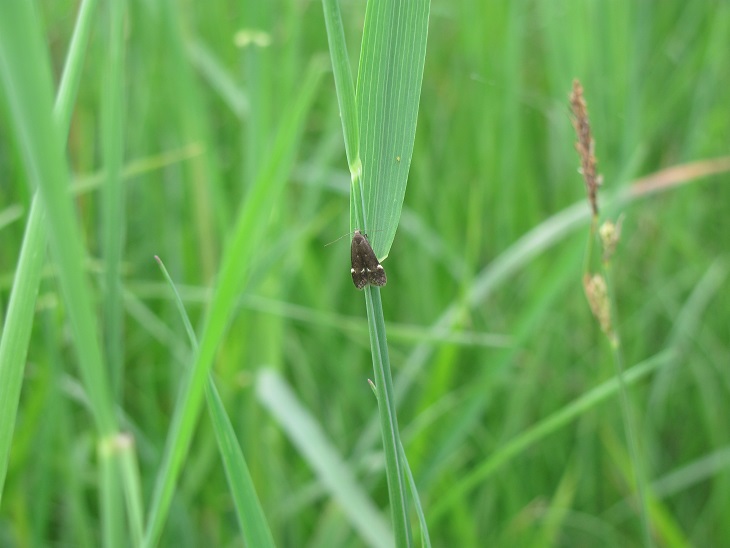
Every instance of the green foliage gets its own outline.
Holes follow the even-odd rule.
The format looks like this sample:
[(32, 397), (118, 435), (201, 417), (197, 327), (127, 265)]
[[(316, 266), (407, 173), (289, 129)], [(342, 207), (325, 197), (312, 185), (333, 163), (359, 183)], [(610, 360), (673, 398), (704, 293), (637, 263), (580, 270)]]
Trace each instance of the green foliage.
[[(242, 466), (247, 470), (277, 546), (358, 546), (379, 544), (390, 524), (377, 401), (370, 388), (371, 354), (361, 295), (351, 286), (347, 241), (323, 246), (348, 230), (351, 177), (334, 79), (322, 69), (332, 64), (321, 2), (126, 2), (121, 13), (88, 1), (10, 2), (0, 18), (0, 417), (0, 546), (131, 544), (227, 546), (246, 542), (244, 516), (257, 511)], [(413, 153), (392, 152), (390, 125), (369, 142), (411, 166), (403, 210), (392, 247), (377, 220), (367, 219), (389, 276), (382, 300), (402, 439), (434, 546), (643, 546), (634, 479), (621, 415), (611, 349), (586, 303), (581, 280), (590, 216), (567, 106), (572, 79), (583, 82), (603, 182), (601, 219), (624, 217), (621, 240), (612, 259), (612, 280), (629, 398), (637, 420), (638, 451), (646, 468), (649, 516), (656, 545), (730, 545), (726, 495), (730, 481), (730, 294), (727, 290), (730, 192), (727, 159), (668, 172), (637, 187), (632, 181), (670, 167), (725, 156), (729, 140), (730, 4), (719, 2), (550, 2), (432, 2), (423, 84)], [(347, 44), (334, 63), (358, 68), (366, 2), (340, 2)], [(163, 258), (197, 333), (201, 350), (192, 349), (174, 298), (153, 256)], [(219, 394), (213, 423), (203, 411), (212, 378)], [(393, 124), (417, 113), (381, 111)], [(121, 58), (112, 56), (114, 40), (122, 40)], [(43, 205), (31, 206), (37, 188)]]
[(358, 69), (356, 99), (360, 134), (359, 145), (359, 156), (362, 168), (361, 187), (357, 185), (357, 178), (353, 176), (353, 191), (351, 195), (351, 226), (369, 232), (373, 249), (381, 261), (387, 256), (392, 244), (400, 217), (412, 155), (425, 58), (430, 4), (429, 0), (415, 0), (408, 2), (368, 2)]
[[(418, 0), (406, 3), (387, 1), (369, 3), (364, 26), (356, 96), (347, 55), (341, 14), (336, 0), (323, 0), (323, 5), (331, 58), (351, 177), (350, 210), (351, 224), (365, 231), (377, 219), (387, 226), (385, 237), (372, 240), (375, 254), (384, 259), (392, 242), (400, 217), (410, 161), (394, 170), (392, 165), (400, 163), (400, 155), (394, 160), (392, 156), (394, 148), (411, 153), (414, 143), (416, 122), (423, 72), (430, 0)], [(364, 288), (373, 363), (374, 386), (378, 405), (395, 546), (401, 547), (412, 546), (406, 477), (408, 477), (419, 519), (423, 546), (430, 546), (428, 531), (400, 437), (385, 323), (379, 285)], [(352, 269), (359, 268), (353, 260)]]

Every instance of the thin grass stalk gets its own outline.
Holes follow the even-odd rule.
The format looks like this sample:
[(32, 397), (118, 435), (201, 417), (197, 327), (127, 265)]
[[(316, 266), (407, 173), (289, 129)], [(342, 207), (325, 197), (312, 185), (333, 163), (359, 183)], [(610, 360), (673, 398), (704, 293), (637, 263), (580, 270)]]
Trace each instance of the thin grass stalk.
[[(650, 548), (655, 545), (651, 531), (651, 524), (647, 481), (642, 453), (639, 446), (637, 423), (625, 380), (624, 359), (620, 336), (615, 330), (610, 343), (616, 375), (620, 400), (621, 413), (627, 439), (629, 454), (636, 484), (639, 505), (639, 509), (644, 545)], [(607, 285), (612, 321), (618, 324), (616, 299), (611, 264), (609, 260), (603, 264)]]
[[(104, 356), (109, 376), (113, 400), (119, 400), (121, 396), (123, 359), (123, 316), (120, 271), (124, 229), (124, 192), (120, 174), (121, 170), (123, 142), (122, 131), (122, 98), (124, 86), (124, 21), (126, 6), (125, 0), (117, 0), (107, 5), (107, 56), (102, 102), (102, 143), (106, 179), (102, 194), (102, 231), (104, 270), (103, 326)], [(124, 531), (124, 522), (118, 518), (123, 514), (124, 499), (121, 484), (125, 470), (120, 452), (119, 435), (115, 433), (99, 441), (98, 449), (100, 473), (103, 538), (106, 546), (123, 546), (128, 538)], [(139, 508), (134, 516), (128, 515), (133, 524), (132, 538), (138, 546), (142, 533), (142, 517)], [(131, 496), (130, 490), (124, 490), (124, 494)], [(129, 508), (135, 504), (128, 498)]]
[(395, 399), (386, 338), (385, 325), (379, 287), (365, 286), (365, 295), (376, 389), (386, 466), (386, 472), (396, 546), (400, 547), (413, 545), (408, 512), (405, 470), (408, 466), (403, 454), (398, 449), (401, 444), (396, 412)]
[(102, 192), (102, 226), (104, 273), (103, 328), (105, 357), (110, 373), (112, 389), (117, 400), (121, 395), (124, 357), (122, 292), (120, 271), (125, 229), (125, 192), (121, 175), (124, 144), (124, 91), (125, 87), (124, 22), (126, 11), (126, 0), (116, 0), (107, 4), (108, 30), (104, 85), (102, 89), (102, 141), (104, 172), (106, 178)]

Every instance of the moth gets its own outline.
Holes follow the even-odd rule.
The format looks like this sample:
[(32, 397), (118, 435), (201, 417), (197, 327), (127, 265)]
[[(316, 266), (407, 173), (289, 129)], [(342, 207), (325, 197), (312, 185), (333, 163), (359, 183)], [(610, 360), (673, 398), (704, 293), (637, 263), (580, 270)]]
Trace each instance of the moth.
[(387, 277), (383, 267), (379, 262), (366, 236), (362, 234), (358, 229), (354, 233), (351, 245), (351, 273), (354, 285), (358, 289), (362, 289), (369, 284), (377, 286), (384, 286), (387, 281)]

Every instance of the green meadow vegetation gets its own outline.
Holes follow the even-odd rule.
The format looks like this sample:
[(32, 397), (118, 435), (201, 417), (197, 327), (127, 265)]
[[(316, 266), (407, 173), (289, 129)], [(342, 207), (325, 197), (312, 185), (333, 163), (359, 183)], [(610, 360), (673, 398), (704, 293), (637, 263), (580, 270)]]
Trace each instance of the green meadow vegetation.
[[(636, 2), (628, 0), (568, 1), (323, 0), (221, 1), (48, 0), (5, 3), (0, 25), (0, 546), (313, 546), (606, 546), (730, 546), (730, 214), (730, 3), (723, 0)], [(356, 290), (350, 275), (350, 234), (362, 229), (387, 273), (387, 285)]]

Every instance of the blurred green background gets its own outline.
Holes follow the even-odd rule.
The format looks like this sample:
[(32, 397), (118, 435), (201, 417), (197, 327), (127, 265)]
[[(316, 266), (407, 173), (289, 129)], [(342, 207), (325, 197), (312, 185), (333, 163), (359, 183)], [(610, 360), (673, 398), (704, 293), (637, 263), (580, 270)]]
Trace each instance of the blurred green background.
[[(623, 218), (622, 238), (613, 263), (620, 335), (626, 369), (651, 359), (658, 365), (630, 387), (651, 494), (651, 519), (657, 545), (730, 546), (730, 299), (727, 285), (730, 193), (727, 161), (693, 165), (657, 180), (657, 193), (631, 192), (635, 180), (673, 166), (722, 158), (730, 142), (730, 2), (535, 1), (493, 2), (433, 0), (418, 128), (400, 229), (386, 262), (388, 285), (382, 290), (403, 441), (419, 490), (434, 546), (632, 546), (643, 544), (622, 418), (616, 392), (563, 419), (512, 454), (509, 444), (616, 374), (610, 347), (590, 313), (581, 285), (589, 214), (567, 101), (574, 77), (585, 87), (604, 191), (602, 215)], [(153, 256), (164, 260), (196, 326), (201, 323), (231, 226), (253, 180), (265, 168), (278, 135), (294, 132), (294, 144), (274, 165), (286, 183), (274, 206), (257, 212), (263, 243), (253, 252), (235, 317), (218, 352), (214, 375), (278, 546), (359, 546), (367, 544), (311, 462), (284, 424), (286, 414), (303, 412), (266, 392), (259, 374), (276, 375), (316, 423), (388, 522), (387, 495), (374, 397), (366, 379), (373, 377), (363, 299), (350, 280), (348, 238), (324, 247), (349, 230), (349, 177), (332, 74), (325, 72), (301, 128), (292, 126), (288, 107), (296, 102), (308, 73), (330, 58), (320, 1), (243, 2), (128, 1), (126, 10), (121, 115), (124, 184), (122, 265), (123, 329), (114, 397), (123, 428), (135, 437), (144, 503), (149, 502), (184, 369), (192, 354), (178, 312)], [(100, 542), (97, 440), (50, 254), (37, 300), (0, 515), (0, 546), (92, 546)], [(108, 4), (102, 2), (95, 16), (66, 147), (99, 328), (104, 333), (104, 241), (102, 105), (110, 76), (106, 53)], [(238, 546), (243, 544), (210, 423), (203, 412), (182, 472), (162, 543), (167, 546)], [(4, 92), (0, 101), (0, 308), (5, 316), (32, 195)], [(38, 3), (56, 83), (60, 79), (79, 3), (53, 0)], [(340, 3), (355, 75), (365, 10), (365, 1)]]

